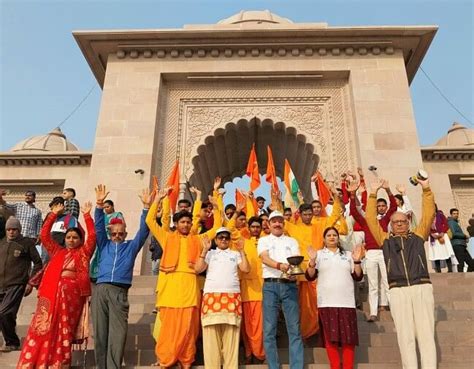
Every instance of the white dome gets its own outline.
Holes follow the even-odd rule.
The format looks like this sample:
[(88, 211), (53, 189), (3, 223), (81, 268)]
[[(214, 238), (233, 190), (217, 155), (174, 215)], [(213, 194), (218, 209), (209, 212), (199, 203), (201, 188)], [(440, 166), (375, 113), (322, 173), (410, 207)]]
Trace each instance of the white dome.
[(11, 150), (12, 152), (43, 151), (52, 151), (56, 152), (73, 151), (78, 151), (78, 147), (66, 139), (66, 137), (59, 128), (56, 128), (49, 133), (45, 135), (33, 136), (22, 141), (15, 145)]
[(474, 146), (474, 130), (466, 127), (460, 124), (455, 122), (448, 131), (447, 135), (438, 140), (435, 146), (459, 147), (466, 146)]
[(267, 10), (262, 11), (242, 11), (228, 18), (222, 20), (217, 23), (220, 24), (236, 24), (247, 23), (260, 24), (264, 23), (279, 24), (292, 24), (293, 22), (286, 18), (281, 17)]

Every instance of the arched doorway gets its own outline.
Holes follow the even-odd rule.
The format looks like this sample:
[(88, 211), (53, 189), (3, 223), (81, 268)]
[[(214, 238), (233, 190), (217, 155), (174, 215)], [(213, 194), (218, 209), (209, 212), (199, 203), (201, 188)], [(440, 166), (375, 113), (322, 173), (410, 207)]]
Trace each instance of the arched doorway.
[(249, 120), (243, 119), (236, 122), (230, 122), (223, 128), (218, 128), (210, 135), (205, 138), (204, 143), (197, 148), (197, 155), (192, 158), (193, 173), (189, 179), (189, 183), (198, 187), (205, 193), (210, 193), (214, 178), (218, 176), (222, 177), (223, 183), (230, 181), (245, 174), (250, 151), (253, 143), (255, 144), (260, 174), (265, 174), (267, 163), (267, 144), (272, 148), (275, 167), (277, 174), (280, 178), (284, 178), (284, 160), (288, 159), (305, 199), (311, 200), (310, 177), (318, 167), (320, 159), (313, 145), (307, 142), (306, 137), (298, 132), (294, 127), (287, 127), (284, 122), (274, 122), (270, 119), (261, 120), (256, 117)]

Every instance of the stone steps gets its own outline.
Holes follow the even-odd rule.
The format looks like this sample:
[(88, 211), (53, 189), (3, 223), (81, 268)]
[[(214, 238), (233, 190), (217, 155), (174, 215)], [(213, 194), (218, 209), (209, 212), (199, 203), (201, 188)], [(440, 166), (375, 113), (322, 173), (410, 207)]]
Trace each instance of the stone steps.
[[(436, 325), (436, 337), (438, 349), (439, 369), (465, 369), (474, 367), (474, 273), (459, 273), (446, 274), (431, 274), (434, 288)], [(124, 361), (127, 368), (144, 368), (156, 361), (154, 350), (155, 343), (151, 334), (156, 315), (151, 313), (154, 308), (156, 276), (137, 276), (129, 293), (130, 310), (128, 335), (126, 344)], [(365, 320), (368, 312), (367, 293), (366, 284), (361, 291), (361, 297), (363, 301), (363, 311), (358, 311), (358, 320), (360, 345), (356, 351), (357, 369), (373, 369), (377, 368), (390, 369), (400, 368), (400, 358), (394, 325), (390, 313), (386, 311), (380, 312), (378, 322), (368, 324)], [(306, 368), (317, 369), (329, 368), (325, 351), (319, 344), (317, 337), (306, 342), (305, 355)], [(36, 306), (36, 296), (33, 294), (24, 300), (19, 312), (17, 332), (24, 338)], [(284, 323), (279, 329), (278, 345), (282, 363), (288, 364), (288, 345)], [(0, 368), (14, 368), (20, 352), (0, 353)], [(88, 368), (93, 368), (93, 339), (90, 338), (86, 355)], [(75, 352), (73, 364), (82, 367), (83, 352)], [(242, 365), (241, 368), (253, 369), (266, 368), (266, 365)], [(201, 344), (198, 342), (197, 364), (202, 364)]]

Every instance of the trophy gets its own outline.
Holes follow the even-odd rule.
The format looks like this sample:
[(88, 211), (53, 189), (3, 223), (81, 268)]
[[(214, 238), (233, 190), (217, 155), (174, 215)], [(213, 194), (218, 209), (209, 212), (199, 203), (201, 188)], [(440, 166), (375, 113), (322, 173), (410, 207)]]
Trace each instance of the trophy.
[(281, 278), (286, 279), (290, 279), (291, 276), (301, 275), (305, 273), (304, 272), (300, 266), (305, 257), (297, 255), (299, 256), (292, 256), (287, 258), (287, 260), (290, 266), (287, 272), (282, 272)]

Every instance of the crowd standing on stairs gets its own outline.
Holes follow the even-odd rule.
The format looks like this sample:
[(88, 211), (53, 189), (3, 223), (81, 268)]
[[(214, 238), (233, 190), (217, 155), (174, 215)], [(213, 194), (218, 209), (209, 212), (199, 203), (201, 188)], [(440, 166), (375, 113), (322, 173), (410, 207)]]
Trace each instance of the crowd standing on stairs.
[[(79, 221), (79, 206), (74, 188), (67, 188), (50, 202), (50, 212), (43, 221), (35, 203), (36, 193), (30, 189), (21, 203), (6, 203), (6, 192), (0, 190), (0, 327), (4, 342), (1, 352), (21, 351), (17, 368), (63, 368), (71, 365), (73, 344), (84, 342), (89, 335), (89, 308), (92, 318), (95, 360), (98, 369), (120, 368), (123, 362), (129, 310), (128, 292), (132, 284), (135, 259), (151, 234), (156, 281), (155, 365), (165, 369), (176, 365), (188, 369), (195, 361), (198, 342), (202, 335), (205, 368), (237, 368), (240, 337), (244, 343), (245, 364), (266, 363), (270, 369), (281, 368), (277, 347), (277, 328), (282, 311), (288, 334), (289, 360), (291, 369), (302, 369), (304, 364), (304, 347), (312, 336), (318, 335), (326, 350), (331, 369), (354, 368), (356, 347), (359, 343), (356, 309), (358, 281), (367, 277), (369, 289), (369, 322), (377, 321), (379, 310), (390, 310), (395, 324), (403, 369), (418, 368), (416, 348), (418, 344), (422, 369), (438, 368), (434, 333), (434, 301), (428, 262), (432, 260), (436, 273), (446, 265), (450, 273), (456, 265), (459, 272), (474, 270), (468, 244), (473, 242), (474, 217), (466, 235), (459, 224), (459, 210), (452, 208), (448, 219), (436, 207), (428, 179), (418, 178), (422, 193), (422, 213), (418, 222), (403, 185), (396, 185), (397, 195), (392, 194), (388, 181), (376, 178), (369, 186), (360, 167), (356, 173), (343, 173), (339, 183), (325, 181), (318, 172), (311, 179), (313, 201), (307, 204), (297, 190), (283, 201), (280, 191), (273, 184), (268, 208), (263, 197), (254, 198), (253, 191), (238, 190), (235, 204), (224, 205), (220, 178), (215, 179), (213, 192), (204, 199), (198, 188), (190, 188), (196, 197), (193, 203), (187, 199), (177, 200), (179, 190), (174, 186), (159, 188), (154, 178), (151, 190), (145, 189), (139, 195), (143, 208), (136, 236), (129, 239), (124, 215), (116, 210), (105, 185), (96, 186), (94, 220), (90, 214), (93, 205), (86, 201), (81, 208), (84, 220)], [(23, 296), (29, 295), (36, 286), (38, 290), (37, 307), (22, 346), (15, 330), (17, 313)], [(40, 246), (45, 266), (35, 245)], [(425, 251), (425, 242), (429, 242), (428, 256)]]

